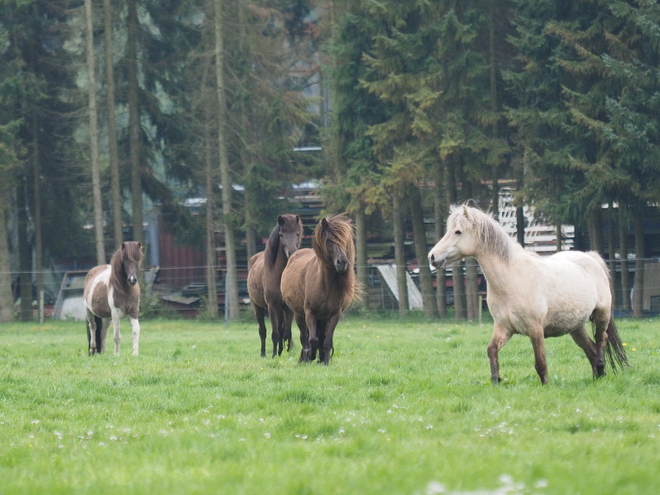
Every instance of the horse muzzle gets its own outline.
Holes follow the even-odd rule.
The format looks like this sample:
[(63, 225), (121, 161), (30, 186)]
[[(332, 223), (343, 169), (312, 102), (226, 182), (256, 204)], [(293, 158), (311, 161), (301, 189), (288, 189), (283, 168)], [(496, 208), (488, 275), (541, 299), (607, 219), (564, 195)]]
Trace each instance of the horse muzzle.
[(446, 267), (461, 258), (460, 252), (451, 249), (437, 255), (431, 252), (428, 257), (430, 263), (433, 267), (441, 269)]
[(344, 261), (337, 261), (335, 264), (335, 268), (338, 273), (342, 273), (346, 272), (348, 265), (348, 263)]
[(128, 277), (128, 282), (130, 286), (135, 286), (137, 282), (137, 278), (134, 276), (132, 275)]

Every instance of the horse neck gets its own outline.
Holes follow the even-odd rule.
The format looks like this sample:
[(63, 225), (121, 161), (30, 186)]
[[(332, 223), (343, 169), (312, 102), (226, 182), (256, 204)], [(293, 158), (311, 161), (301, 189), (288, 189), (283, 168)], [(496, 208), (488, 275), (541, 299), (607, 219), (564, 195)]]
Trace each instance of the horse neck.
[(504, 259), (500, 254), (491, 249), (481, 247), (473, 256), (478, 262), (490, 288), (495, 289), (504, 286), (508, 286), (512, 283), (517, 283), (513, 279), (515, 275), (511, 269), (511, 264), (516, 262), (516, 251), (515, 246), (512, 250), (512, 254), (509, 260)]
[(319, 271), (318, 276), (325, 287), (336, 288), (343, 294), (349, 294), (351, 297), (354, 290), (355, 282), (355, 276), (353, 264), (349, 263), (345, 272), (341, 273), (337, 272), (333, 264), (324, 261), (318, 258), (319, 263), (318, 268)]

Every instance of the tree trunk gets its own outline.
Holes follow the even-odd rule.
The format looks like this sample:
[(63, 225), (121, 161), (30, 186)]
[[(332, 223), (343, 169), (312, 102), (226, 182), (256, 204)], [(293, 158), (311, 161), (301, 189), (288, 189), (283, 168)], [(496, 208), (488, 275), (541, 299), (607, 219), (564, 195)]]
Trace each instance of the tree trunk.
[(144, 245), (143, 212), (141, 176), (140, 116), (139, 101), (139, 91), (137, 74), (138, 70), (137, 47), (137, 37), (138, 21), (136, 0), (128, 0), (128, 16), (127, 57), (129, 124), (129, 149), (131, 196), (133, 222), (133, 240), (140, 242)]
[[(204, 134), (204, 139), (205, 149), (204, 153), (205, 167), (206, 191), (206, 232), (207, 276), (208, 298), (207, 311), (209, 318), (214, 319), (218, 318), (216, 263), (215, 228), (214, 214), (215, 196), (215, 185), (216, 181), (213, 164), (212, 151), (212, 129), (213, 121), (212, 110), (214, 106), (210, 104), (210, 98), (203, 98), (208, 103), (205, 105)], [(206, 80), (203, 84), (204, 90), (204, 94), (209, 93), (206, 89)]]
[[(496, 114), (499, 110), (497, 83), (497, 77), (498, 67), (496, 53), (496, 0), (489, 0), (488, 4), (489, 20), (489, 74), (490, 96), (490, 108), (492, 113)], [(497, 159), (492, 165), (492, 211), (494, 219), (499, 220), (499, 203), (498, 164)], [(494, 141), (499, 138), (498, 121), (494, 119), (491, 130), (491, 136)]]
[(619, 203), (619, 247), (621, 267), (621, 281), (622, 303), (621, 305), (624, 311), (631, 311), (630, 286), (629, 268), (628, 257), (627, 228), (627, 221), (625, 211), (625, 207), (623, 203)]
[(42, 324), (44, 317), (43, 310), (43, 282), (44, 278), (43, 267), (43, 250), (42, 227), (41, 189), (40, 170), (40, 151), (38, 133), (39, 127), (36, 112), (33, 116), (32, 129), (33, 134), (32, 155), (33, 168), (34, 220), (34, 249), (35, 253), (34, 257), (35, 271), (35, 287), (39, 310), (39, 320)]
[(424, 314), (427, 318), (436, 318), (438, 315), (431, 273), (428, 261), (428, 250), (421, 197), (421, 193), (418, 187), (411, 187), (409, 195), (410, 208), (415, 242), (415, 250), (419, 268), (419, 273), (423, 304)]
[(644, 206), (639, 206), (635, 212), (635, 252), (636, 256), (633, 298), (633, 316), (640, 319), (643, 315), (643, 302), (645, 254), (644, 225)]
[(404, 230), (403, 219), (401, 209), (401, 199), (400, 194), (397, 190), (393, 195), (393, 225), (397, 286), (399, 298), (398, 302), (399, 316), (404, 317), (408, 314), (409, 308), (409, 300), (407, 286), (404, 235)]
[(227, 269), (227, 290), (225, 296), (225, 304), (229, 303), (229, 319), (237, 319), (239, 315), (238, 292), (235, 236), (234, 232), (232, 208), (232, 184), (229, 167), (228, 152), (225, 137), (227, 129), (227, 109), (224, 78), (224, 56), (222, 0), (214, 0), (215, 24), (215, 53), (216, 83), (218, 107), (218, 148), (222, 190), (223, 218), (225, 229), (225, 242)]
[(600, 203), (598, 203), (591, 207), (588, 213), (587, 222), (590, 244), (590, 250), (596, 251), (601, 254), (603, 253), (603, 244), (604, 246), (602, 230), (602, 209)]
[(108, 133), (111, 183), (111, 192), (114, 248), (118, 248), (123, 240), (122, 201), (120, 182), (118, 146), (115, 107), (115, 87), (113, 57), (113, 13), (111, 0), (103, 0), (104, 10), (105, 68), (106, 68)]
[[(438, 173), (436, 177), (436, 182), (434, 204), (435, 210), (434, 214), (435, 218), (435, 240), (442, 238), (445, 232), (445, 226), (448, 210), (446, 206), (445, 195), (442, 185), (441, 168), (438, 168)], [(447, 314), (446, 283), (446, 269), (437, 269), (436, 274), (436, 299), (438, 310), (439, 318), (446, 318)]]
[[(361, 203), (358, 210), (356, 213), (356, 264), (357, 280), (361, 287), (368, 293), (368, 272), (367, 239), (366, 214), (364, 210), (364, 206)], [(369, 309), (369, 299), (367, 295), (363, 301), (365, 309)]]
[(468, 257), (465, 262), (466, 268), (466, 301), (467, 317), (468, 321), (474, 321), (478, 320), (479, 312), (478, 276), (478, 265), (476, 259), (472, 257)]
[(614, 206), (611, 200), (608, 205), (607, 215), (608, 223), (608, 255), (607, 260), (611, 278), (612, 288), (612, 308), (616, 308), (617, 301), (616, 300), (616, 291), (614, 290), (616, 279), (615, 250), (615, 223)]
[(32, 301), (32, 281), (31, 258), (31, 251), (28, 240), (28, 201), (25, 180), (23, 176), (23, 182), (18, 184), (17, 190), (18, 202), (18, 226), (19, 276), (18, 282), (19, 286), (19, 294), (21, 299), (20, 308), (20, 321), (31, 321), (33, 318)]
[(86, 56), (88, 80), (88, 93), (90, 136), (91, 166), (93, 199), (95, 238), (97, 265), (101, 265), (106, 263), (104, 242), (102, 198), (100, 174), (98, 142), (98, 116), (96, 98), (95, 64), (93, 30), (93, 23), (92, 0), (84, 0), (84, 5), (86, 32)]
[(0, 323), (6, 323), (14, 321), (14, 303), (11, 288), (11, 268), (9, 247), (7, 239), (6, 209), (10, 203), (8, 187), (3, 183), (0, 187)]

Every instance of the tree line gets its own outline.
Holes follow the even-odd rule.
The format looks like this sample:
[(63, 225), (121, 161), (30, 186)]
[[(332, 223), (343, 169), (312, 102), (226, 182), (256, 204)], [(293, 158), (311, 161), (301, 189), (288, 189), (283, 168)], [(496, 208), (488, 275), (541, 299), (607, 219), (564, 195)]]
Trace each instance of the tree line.
[[(3, 0), (0, 5), (0, 219), (0, 249), (0, 320), (13, 319), (12, 273), (18, 273), (23, 318), (31, 317), (32, 285), (41, 290), (43, 267), (56, 260), (91, 257), (102, 263), (123, 239), (144, 240), (144, 209), (156, 205), (167, 228), (207, 249), (209, 299), (216, 288), (215, 231), (224, 233), (230, 318), (238, 315), (236, 244), (246, 242), (248, 256), (258, 249), (257, 239), (269, 233), (276, 215), (290, 208), (285, 196), (292, 182), (320, 178), (328, 212), (348, 211), (356, 222), (358, 280), (367, 281), (367, 238), (378, 221), (391, 227), (400, 288), (405, 287), (406, 251), (403, 225), (411, 226), (426, 316), (446, 316), (445, 273), (438, 273), (436, 283), (425, 260), (429, 239), (441, 237), (449, 205), (473, 198), (496, 216), (501, 184), (515, 188), (519, 239), (524, 230), (523, 205), (531, 205), (550, 225), (572, 224), (586, 236), (585, 248), (619, 254), (627, 278), (628, 232), (632, 227), (637, 262), (633, 309), (641, 315), (645, 217), (658, 206), (660, 9), (655, 1), (551, 0), (433, 0), (167, 0), (75, 1)], [(456, 317), (475, 318), (478, 303), (476, 262), (467, 259), (464, 270), (452, 271)], [(181, 203), (188, 196), (206, 197), (205, 212), (194, 218)], [(296, 147), (313, 145), (324, 148), (320, 160), (293, 152)], [(435, 232), (427, 232), (428, 218), (434, 219)], [(607, 240), (601, 232), (604, 219), (609, 225)], [(18, 266), (11, 267), (11, 253), (17, 253)]]

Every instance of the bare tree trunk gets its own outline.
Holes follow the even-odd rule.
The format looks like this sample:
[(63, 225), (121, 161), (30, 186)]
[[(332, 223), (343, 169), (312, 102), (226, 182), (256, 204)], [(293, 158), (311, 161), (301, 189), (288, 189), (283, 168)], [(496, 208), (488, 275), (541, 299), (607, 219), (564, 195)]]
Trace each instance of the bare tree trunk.
[(597, 203), (590, 208), (587, 219), (587, 225), (590, 242), (590, 249), (602, 254), (604, 244), (602, 230), (602, 209), (600, 203)]
[(644, 296), (643, 292), (644, 286), (645, 247), (644, 232), (644, 206), (639, 206), (635, 212), (635, 253), (636, 255), (633, 300), (633, 316), (640, 319), (643, 315), (643, 304)]
[(6, 209), (11, 202), (9, 199), (9, 191), (5, 183), (0, 186), (0, 323), (5, 323), (14, 321), (14, 303), (11, 288), (11, 271), (9, 246), (7, 240)]
[[(613, 288), (615, 287), (616, 277), (615, 252), (615, 223), (614, 206), (611, 200), (608, 205), (607, 215), (608, 223), (608, 266), (610, 273)], [(612, 289), (612, 308), (616, 308), (617, 303), (616, 298), (616, 291)]]
[[(356, 264), (357, 280), (361, 287), (368, 291), (368, 267), (367, 244), (367, 238), (366, 215), (364, 210), (364, 206), (361, 203), (356, 213)], [(369, 309), (369, 299), (367, 296), (363, 301), (365, 309)]]
[(98, 117), (96, 97), (95, 59), (94, 52), (93, 23), (92, 0), (84, 0), (84, 5), (86, 32), (86, 54), (88, 81), (88, 93), (90, 136), (91, 164), (93, 197), (96, 254), (98, 266), (106, 263), (104, 242), (102, 198), (99, 164), (98, 135)]
[[(490, 103), (491, 111), (494, 115), (499, 111), (499, 107), (497, 85), (497, 75), (498, 67), (496, 53), (496, 0), (489, 0), (488, 4), (489, 18), (489, 69)], [(498, 164), (496, 160), (492, 165), (492, 211), (495, 219), (499, 221), (499, 203)], [(495, 141), (499, 136), (498, 121), (494, 120), (492, 125), (491, 136)]]
[(630, 288), (630, 282), (628, 256), (627, 229), (627, 221), (625, 211), (626, 207), (621, 203), (619, 203), (619, 247), (621, 266), (621, 275), (622, 307), (624, 311), (631, 311)]
[(402, 213), (400, 192), (395, 191), (393, 195), (393, 211), (392, 216), (393, 225), (397, 286), (399, 298), (398, 302), (399, 316), (404, 317), (408, 314), (409, 308), (409, 300), (407, 286), (404, 234), (404, 229)]
[(424, 310), (424, 315), (428, 318), (437, 318), (438, 315), (436, 302), (433, 290), (432, 278), (428, 261), (428, 250), (425, 226), (424, 227), (421, 193), (418, 187), (412, 187), (409, 194), (410, 208), (413, 227), (415, 250), (419, 268), (420, 283)]
[(23, 182), (19, 184), (17, 188), (18, 204), (18, 234), (19, 268), (19, 292), (21, 300), (20, 307), (20, 321), (31, 321), (33, 318), (32, 301), (32, 282), (31, 259), (31, 252), (28, 240), (28, 200), (26, 188), (25, 177), (23, 177)]
[(138, 68), (137, 51), (137, 37), (138, 21), (136, 0), (128, 0), (128, 15), (127, 58), (129, 122), (129, 158), (131, 172), (130, 176), (133, 222), (133, 240), (140, 242), (144, 245), (143, 213), (141, 171), (140, 120), (140, 116), (137, 72)]
[[(212, 110), (214, 106), (210, 104), (210, 98), (206, 97), (203, 99), (208, 103), (205, 105), (204, 138), (205, 149), (204, 153), (206, 186), (206, 243), (207, 265), (208, 306), (207, 310), (208, 316), (213, 319), (218, 319), (216, 263), (215, 228), (214, 214), (215, 196), (215, 187), (216, 179), (214, 171), (212, 153)], [(209, 92), (206, 88), (206, 77), (204, 77), (203, 88), (204, 95)]]
[(40, 152), (38, 136), (38, 118), (35, 112), (33, 116), (32, 129), (33, 134), (32, 157), (33, 166), (34, 222), (35, 262), (35, 286), (39, 309), (39, 321), (43, 324), (43, 281), (44, 277), (43, 268), (43, 250), (42, 227), (41, 192), (40, 167)]
[(225, 134), (227, 126), (227, 109), (224, 78), (224, 56), (222, 0), (214, 0), (215, 24), (215, 57), (218, 110), (218, 146), (222, 191), (223, 215), (225, 230), (225, 242), (227, 265), (227, 291), (225, 295), (225, 303), (229, 302), (229, 319), (235, 319), (239, 317), (238, 291), (236, 257), (236, 249), (232, 209), (232, 184), (229, 167), (228, 152), (225, 139)]
[(478, 302), (479, 304), (478, 283), (478, 265), (475, 258), (471, 257), (467, 257), (465, 262), (466, 268), (466, 291), (467, 313), (467, 317), (468, 321), (477, 321), (479, 314), (479, 309)]
[[(442, 238), (445, 232), (445, 224), (448, 212), (445, 202), (445, 192), (442, 187), (442, 179), (441, 174), (442, 170), (438, 167), (438, 173), (436, 177), (436, 183), (434, 203), (435, 210), (434, 214), (435, 218), (435, 240)], [(446, 318), (447, 314), (446, 283), (446, 269), (437, 269), (436, 274), (436, 296), (439, 318)]]
[(107, 93), (108, 132), (111, 184), (112, 215), (113, 219), (114, 247), (118, 248), (121, 244), (123, 240), (122, 209), (122, 201), (119, 172), (119, 160), (117, 134), (115, 106), (115, 87), (113, 57), (113, 13), (111, 0), (103, 0), (104, 10), (104, 24), (105, 58)]

